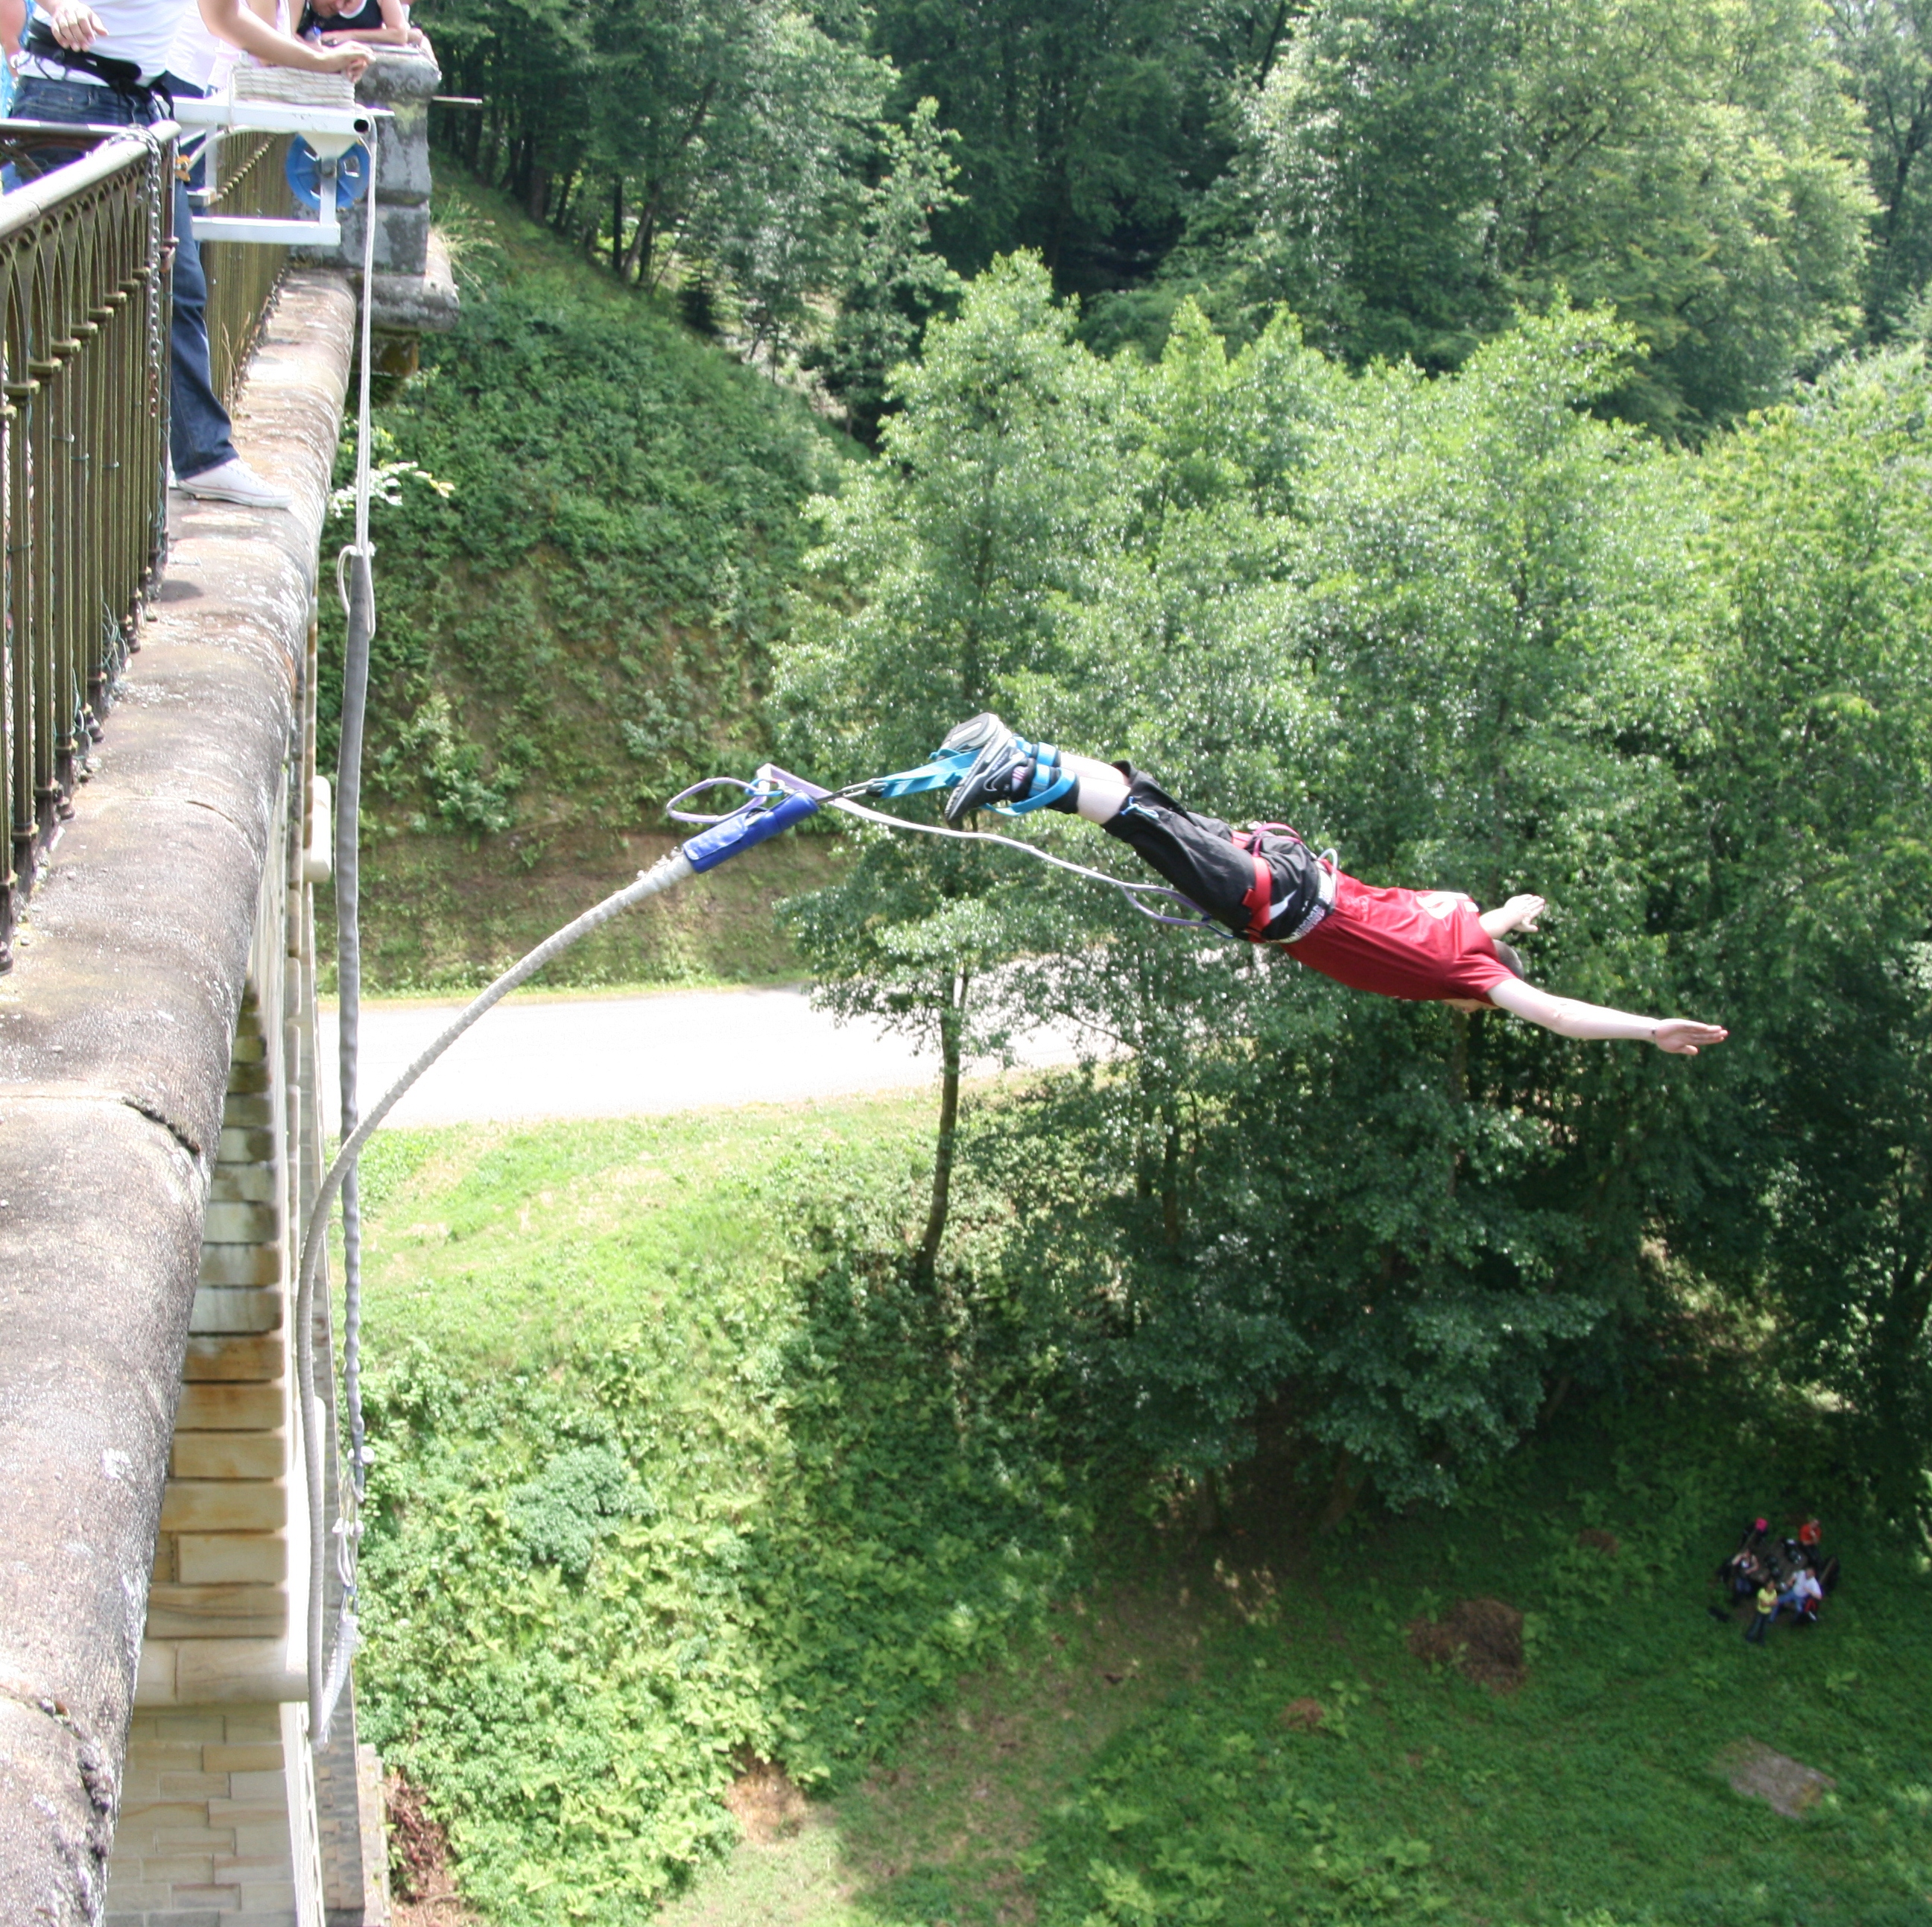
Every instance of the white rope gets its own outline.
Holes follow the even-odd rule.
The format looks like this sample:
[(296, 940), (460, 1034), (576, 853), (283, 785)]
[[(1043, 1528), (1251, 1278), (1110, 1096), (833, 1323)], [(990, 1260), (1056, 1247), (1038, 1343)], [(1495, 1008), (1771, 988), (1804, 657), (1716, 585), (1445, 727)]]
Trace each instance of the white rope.
[(860, 805), (847, 797), (835, 795), (825, 800), (829, 806), (894, 830), (908, 830), (954, 839), (994, 843), (1021, 852), (1070, 874), (1103, 884), (1130, 896), (1144, 893), (1185, 902), (1179, 893), (1164, 885), (1136, 883), (1056, 856), (1034, 844), (992, 832), (962, 830), (902, 818)]
[(365, 1143), (406, 1092), (440, 1057), (498, 1001), (596, 929), (637, 904), (680, 883), (695, 873), (682, 849), (677, 848), (627, 885), (555, 932), (491, 983), (422, 1052), (346, 1137), (322, 1181), (304, 1232), (297, 1274), (296, 1318), (298, 1374), (306, 1457), (310, 1481), (310, 1565), (308, 1601), (308, 1679), (312, 1743), (318, 1748), (326, 1743), (337, 1700), (349, 1673), (344, 1653), (357, 1637), (354, 1614), (345, 1610), (335, 1652), (326, 1667), (322, 1664), (323, 1567), (327, 1535), (320, 1507), (322, 1445), (322, 1412), (316, 1388), (314, 1309), (316, 1280), (334, 1198)]
[[(368, 137), (368, 185), (364, 202), (353, 540), (338, 553), (336, 573), (346, 622), (342, 738), (338, 785), (337, 892), (340, 1098), (344, 1132), (352, 1132), (357, 1122), (360, 973), (358, 849), (362, 740), (369, 648), (376, 628), (370, 537), (373, 275), (377, 131), (372, 116)], [(360, 1220), (352, 1161), (342, 1178), (344, 1261), (344, 1401), (350, 1436), (346, 1473), (338, 1460), (336, 1565), (342, 1596), (333, 1649), (323, 1669), (324, 1558), (328, 1532), (323, 1517), (326, 1441), (320, 1406), (314, 1397), (313, 1307), (298, 1331), (298, 1355), (304, 1355), (303, 1431), (310, 1496), (310, 1583), (308, 1665), (312, 1743), (326, 1745), (357, 1643), (356, 1591), (365, 1454), (360, 1396)], [(356, 564), (354, 596), (345, 578), (352, 561)]]

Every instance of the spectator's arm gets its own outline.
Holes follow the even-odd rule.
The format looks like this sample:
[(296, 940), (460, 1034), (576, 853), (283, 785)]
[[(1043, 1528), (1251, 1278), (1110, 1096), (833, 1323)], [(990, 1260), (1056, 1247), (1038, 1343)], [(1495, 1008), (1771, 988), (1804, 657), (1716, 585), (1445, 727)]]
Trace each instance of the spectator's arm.
[(352, 80), (358, 78), (368, 65), (368, 56), (353, 48), (326, 49), (314, 47), (266, 23), (242, 0), (198, 0), (202, 20), (211, 32), (266, 64), (317, 73), (341, 74)]
[(0, 46), (9, 59), (18, 53), (26, 28), (27, 11), (26, 0), (0, 0)]

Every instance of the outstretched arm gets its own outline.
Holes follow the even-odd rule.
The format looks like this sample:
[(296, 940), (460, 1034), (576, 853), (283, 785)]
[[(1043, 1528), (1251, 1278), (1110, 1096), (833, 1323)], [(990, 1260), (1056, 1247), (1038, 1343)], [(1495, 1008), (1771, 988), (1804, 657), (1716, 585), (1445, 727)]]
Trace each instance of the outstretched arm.
[(1559, 1034), (1580, 1040), (1628, 1040), (1653, 1043), (1660, 1049), (1672, 1054), (1696, 1055), (1700, 1048), (1721, 1043), (1729, 1034), (1725, 1028), (1682, 1019), (1664, 1019), (1629, 1013), (1555, 995), (1513, 977), (1493, 988), (1490, 994), (1492, 1004)]

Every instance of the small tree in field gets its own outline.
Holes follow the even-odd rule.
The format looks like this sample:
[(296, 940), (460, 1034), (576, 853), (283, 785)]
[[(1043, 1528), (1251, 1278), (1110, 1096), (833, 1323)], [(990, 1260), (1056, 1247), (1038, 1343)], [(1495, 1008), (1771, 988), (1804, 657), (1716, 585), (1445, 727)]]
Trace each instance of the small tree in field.
[[(1071, 340), (1072, 313), (1053, 302), (1048, 278), (1036, 260), (1022, 257), (996, 264), (968, 293), (958, 320), (932, 325), (922, 363), (900, 371), (896, 394), (903, 410), (885, 424), (880, 461), (861, 473), (841, 497), (816, 504), (825, 539), (814, 560), (820, 585), (779, 664), (776, 704), (794, 732), (800, 761), (848, 780), (917, 764), (963, 717), (1010, 702), (1014, 678), (1051, 660), (1063, 601), (1081, 596), (1097, 561), (1117, 540), (1115, 467), (1109, 458), (1116, 377)], [(840, 882), (790, 906), (793, 923), (830, 1008), (882, 1019), (935, 1045), (942, 1064), (941, 1108), (932, 1205), (918, 1248), (918, 1268), (930, 1277), (945, 1227), (962, 1063), (996, 1038), (974, 1028), (975, 983), (1008, 953), (998, 902), (1011, 876), (969, 845), (882, 832), (862, 838), (856, 860)], [(906, 806), (932, 822), (937, 813), (927, 801)]]

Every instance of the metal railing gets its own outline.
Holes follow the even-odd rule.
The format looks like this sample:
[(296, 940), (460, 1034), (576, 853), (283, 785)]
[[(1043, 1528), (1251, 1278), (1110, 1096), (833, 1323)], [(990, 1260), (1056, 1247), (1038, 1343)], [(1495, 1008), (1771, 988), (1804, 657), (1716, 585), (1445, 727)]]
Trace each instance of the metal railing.
[[(207, 318), (213, 386), (232, 407), (248, 359), (288, 261), (288, 248), (254, 243), (203, 240), (200, 253), (208, 285)], [(293, 218), (297, 212), (284, 170), (292, 137), (287, 134), (237, 133), (210, 134), (205, 165), (214, 185), (211, 194), (193, 195), (198, 213)]]
[(4, 365), (0, 365), (0, 474), (4, 529), (4, 669), (0, 683), (0, 812), (7, 828), (0, 860), (0, 969), (10, 966), (17, 911), (47, 842), (72, 809), (88, 743), (98, 738), (112, 685), (134, 646), (142, 602), (157, 581), (165, 539), (165, 467), (174, 128), (78, 129), (0, 122), (0, 158), (10, 164), (47, 150), (91, 147), (78, 158), (0, 196), (0, 304), (4, 304)]

